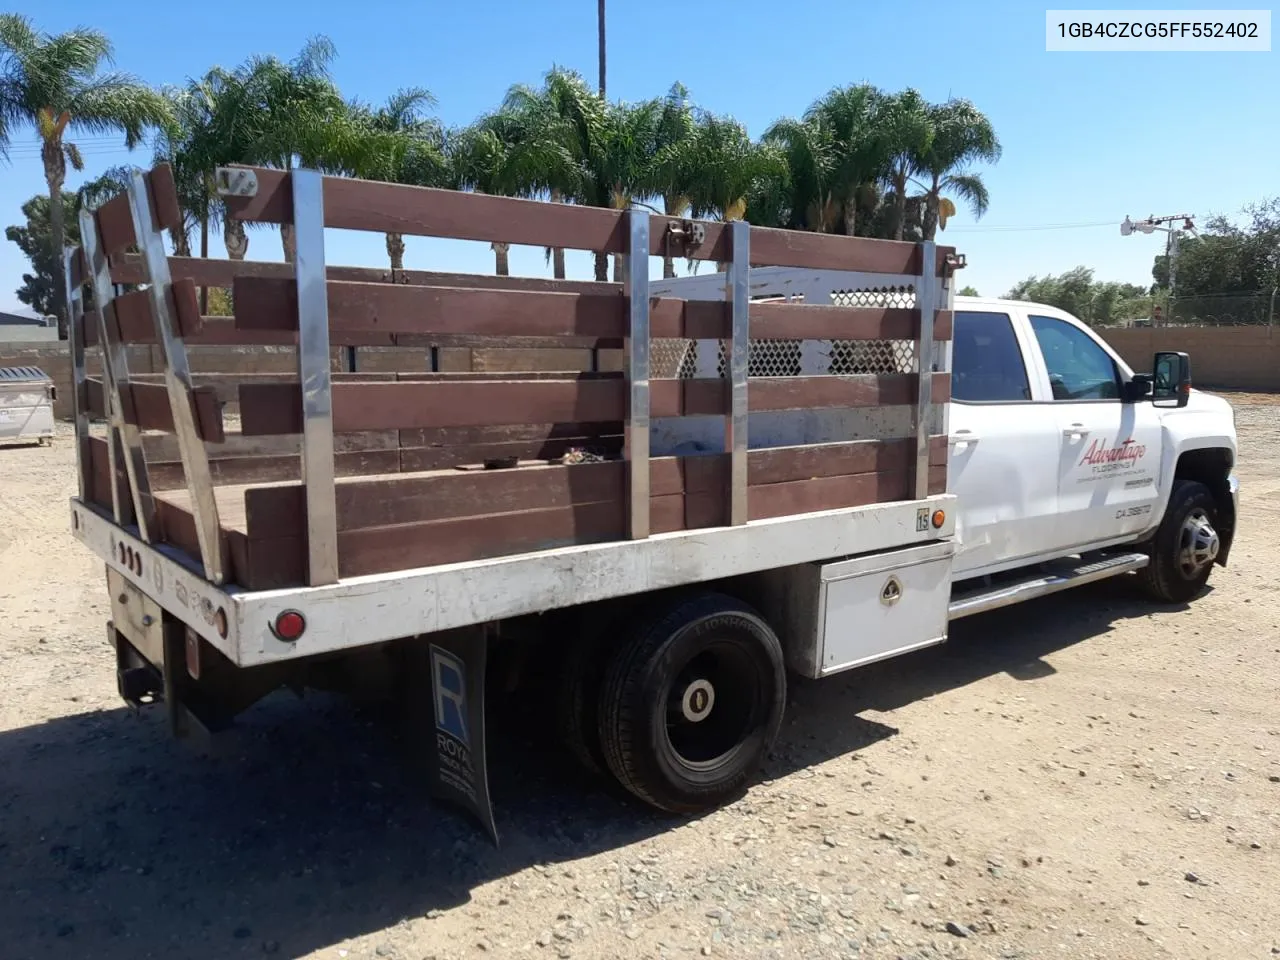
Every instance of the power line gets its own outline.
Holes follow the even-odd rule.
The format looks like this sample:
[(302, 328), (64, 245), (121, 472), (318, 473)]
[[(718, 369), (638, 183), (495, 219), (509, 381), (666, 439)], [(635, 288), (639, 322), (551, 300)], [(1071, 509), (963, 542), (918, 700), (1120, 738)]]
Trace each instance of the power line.
[(968, 232), (1019, 232), (1095, 228), (1114, 225), (1113, 220), (1101, 221), (1048, 224), (1006, 225), (980, 225), (965, 227), (955, 227), (947, 233)]

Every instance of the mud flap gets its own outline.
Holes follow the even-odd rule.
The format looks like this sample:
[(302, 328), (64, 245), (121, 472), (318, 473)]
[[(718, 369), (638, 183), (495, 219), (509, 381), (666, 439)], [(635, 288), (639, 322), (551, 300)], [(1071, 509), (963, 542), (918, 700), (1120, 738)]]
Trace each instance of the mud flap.
[(469, 812), (482, 824), (497, 847), (499, 839), (488, 790), (485, 742), (485, 675), (489, 634), (481, 627), (432, 635), (419, 641), (410, 658), (415, 667), (417, 699), (421, 707), (422, 680), (428, 680), (430, 693), (429, 714), (420, 708), (411, 711), (416, 729), (410, 732), (410, 743), (421, 743), (425, 732), (429, 738), (425, 749), (432, 795)]

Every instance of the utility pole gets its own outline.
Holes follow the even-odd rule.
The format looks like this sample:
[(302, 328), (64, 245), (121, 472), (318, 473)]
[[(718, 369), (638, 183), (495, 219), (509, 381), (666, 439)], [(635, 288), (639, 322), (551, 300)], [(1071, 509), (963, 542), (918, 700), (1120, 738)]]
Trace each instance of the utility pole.
[[(1193, 221), (1193, 215), (1185, 214), (1159, 216), (1150, 216), (1144, 220), (1133, 222), (1127, 215), (1120, 226), (1121, 236), (1128, 236), (1136, 232), (1149, 235), (1157, 230), (1167, 233), (1166, 253), (1169, 272), (1169, 306), (1168, 317), (1172, 320), (1176, 293), (1176, 266), (1182, 232), (1186, 231), (1198, 237)], [(1162, 224), (1175, 224), (1182, 220), (1182, 226), (1165, 226)]]
[(598, 63), (599, 85), (599, 96), (604, 99), (606, 92), (606, 0), (598, 0)]

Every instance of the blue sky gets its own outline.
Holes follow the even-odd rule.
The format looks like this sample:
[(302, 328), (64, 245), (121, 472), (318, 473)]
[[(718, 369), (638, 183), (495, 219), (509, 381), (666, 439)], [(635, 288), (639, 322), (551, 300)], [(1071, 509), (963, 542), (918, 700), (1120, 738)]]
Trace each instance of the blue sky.
[[(703, 107), (736, 116), (756, 136), (779, 115), (797, 114), (831, 86), (866, 81), (890, 90), (914, 86), (930, 99), (967, 96), (992, 118), (1005, 148), (1003, 160), (984, 171), (993, 203), (979, 223), (964, 209), (939, 237), (968, 255), (964, 280), (985, 295), (1002, 295), (1019, 279), (1089, 265), (1099, 278), (1149, 283), (1152, 257), (1163, 249), (1163, 235), (1120, 237), (1118, 225), (1125, 215), (1228, 213), (1280, 191), (1274, 171), (1280, 152), (1280, 73), (1274, 53), (1046, 53), (1044, 6), (1022, 2), (869, 4), (863, 1), (610, 2), (607, 87), (611, 98), (634, 99), (660, 94), (678, 78)], [(108, 31), (115, 44), (116, 66), (154, 84), (177, 83), (218, 63), (230, 67), (254, 52), (291, 58), (309, 35), (324, 33), (338, 45), (335, 77), (346, 94), (377, 101), (402, 86), (425, 86), (435, 94), (442, 121), (460, 125), (497, 103), (511, 82), (536, 83), (552, 63), (572, 67), (596, 80), (596, 4), (590, 0), (492, 0), (488, 3), (283, 0), (226, 10), (161, 0), (139, 0), (113, 7), (81, 0), (23, 1), (16, 6), (51, 33), (84, 24)], [(44, 187), (33, 130), (16, 133), (7, 166), (0, 166), (0, 225), (20, 222), (19, 205)], [(405, 264), (412, 268), (490, 272), (493, 258), (485, 245), (410, 239)], [(383, 265), (386, 257), (381, 236), (333, 233), (328, 262)], [(17, 308), (14, 290), (27, 263), (14, 245), (0, 240), (0, 311)], [(82, 139), (89, 164), (85, 177), (132, 158), (117, 139)], [(513, 249), (512, 273), (550, 276), (540, 249)], [(249, 258), (280, 260), (279, 235), (265, 230), (251, 232)], [(569, 274), (588, 277), (589, 257), (570, 253)]]

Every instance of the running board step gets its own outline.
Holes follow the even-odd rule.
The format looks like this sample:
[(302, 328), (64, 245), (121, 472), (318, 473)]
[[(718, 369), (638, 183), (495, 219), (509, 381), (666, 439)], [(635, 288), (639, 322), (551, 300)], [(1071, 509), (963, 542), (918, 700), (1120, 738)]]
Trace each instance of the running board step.
[(1150, 559), (1147, 554), (1134, 552), (1097, 556), (1087, 559), (1066, 559), (1042, 565), (1029, 579), (961, 593), (952, 600), (949, 607), (949, 618), (954, 620), (999, 608), (1147, 567)]

